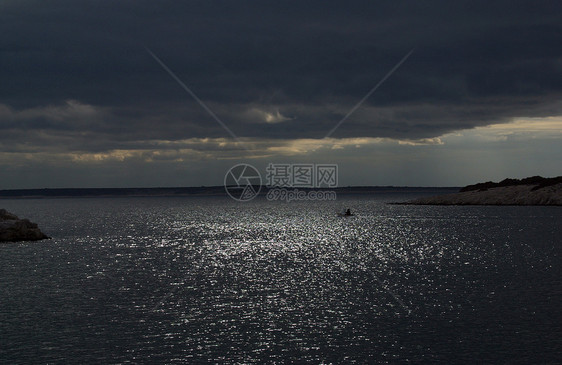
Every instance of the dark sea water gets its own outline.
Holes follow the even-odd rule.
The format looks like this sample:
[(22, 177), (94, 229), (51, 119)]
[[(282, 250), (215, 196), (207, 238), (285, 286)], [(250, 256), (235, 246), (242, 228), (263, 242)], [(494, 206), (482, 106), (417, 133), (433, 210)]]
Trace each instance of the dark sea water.
[[(385, 205), (386, 201), (405, 199), (395, 195), (337, 197), (337, 202), (275, 203), (263, 199), (241, 204), (226, 198), (119, 198), (0, 200), (1, 207), (36, 222), (54, 239), (42, 242), (0, 245), (0, 363), (259, 363), (263, 362), (360, 363), (440, 362), (447, 363), (554, 363), (562, 361), (562, 207), (450, 207)], [(335, 213), (349, 206), (357, 215), (342, 218)]]

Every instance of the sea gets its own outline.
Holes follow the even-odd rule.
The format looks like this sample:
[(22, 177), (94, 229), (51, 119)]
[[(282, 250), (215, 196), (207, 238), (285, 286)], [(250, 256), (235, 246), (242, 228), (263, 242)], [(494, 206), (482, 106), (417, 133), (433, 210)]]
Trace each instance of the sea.
[[(335, 201), (272, 202), (261, 196), (249, 202), (238, 202), (226, 197), (146, 197), (1, 199), (0, 207), (35, 222), (53, 239), (36, 242), (0, 244), (0, 364), (42, 363), (111, 364), (152, 363), (311, 363), (315, 364), (384, 363), (562, 363), (562, 207), (481, 206), (415, 206), (386, 204), (417, 197), (413, 194), (340, 194)], [(338, 215), (349, 207), (354, 216)]]

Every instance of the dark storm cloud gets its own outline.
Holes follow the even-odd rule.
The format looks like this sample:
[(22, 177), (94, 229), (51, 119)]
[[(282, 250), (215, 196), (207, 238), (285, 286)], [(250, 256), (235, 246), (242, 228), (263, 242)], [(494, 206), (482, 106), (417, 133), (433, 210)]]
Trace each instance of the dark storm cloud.
[[(316, 2), (198, 1), (116, 1), (4, 1), (0, 6), (0, 142), (5, 149), (27, 137), (26, 145), (48, 144), (49, 138), (67, 148), (91, 150), (121, 148), (145, 140), (177, 140), (196, 137), (228, 137), (227, 133), (146, 53), (145, 45), (163, 60), (239, 137), (282, 138), (321, 138), (414, 46), (416, 52), (336, 132), (333, 137), (431, 138), (450, 131), (506, 121), (514, 117), (559, 115), (562, 86), (562, 14), (559, 2), (426, 2), (320, 1)], [(59, 138), (74, 137), (74, 143), (61, 144)]]

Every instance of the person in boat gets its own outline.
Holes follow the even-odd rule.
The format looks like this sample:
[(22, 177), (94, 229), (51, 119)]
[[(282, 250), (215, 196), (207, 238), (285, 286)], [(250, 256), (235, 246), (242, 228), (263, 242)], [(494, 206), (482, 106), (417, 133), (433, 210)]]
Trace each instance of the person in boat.
[(345, 213), (346, 216), (351, 216), (352, 215), (350, 209), (348, 208)]

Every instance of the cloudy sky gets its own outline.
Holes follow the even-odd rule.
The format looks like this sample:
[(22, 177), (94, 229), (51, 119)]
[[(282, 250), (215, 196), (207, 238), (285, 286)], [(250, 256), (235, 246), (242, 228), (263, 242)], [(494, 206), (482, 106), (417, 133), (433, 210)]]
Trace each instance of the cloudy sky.
[(268, 163), (338, 163), (340, 185), (460, 186), (481, 181), (536, 175), (562, 176), (562, 5), (557, 1), (289, 1), (52, 1), (0, 0), (0, 189), (58, 187), (136, 187), (221, 185), (228, 167), (246, 161), (264, 171)]

